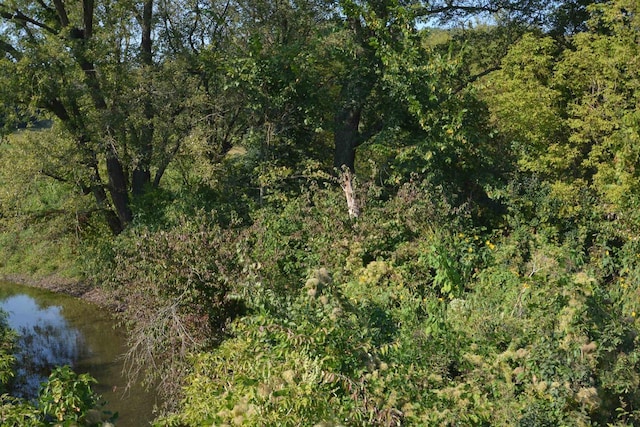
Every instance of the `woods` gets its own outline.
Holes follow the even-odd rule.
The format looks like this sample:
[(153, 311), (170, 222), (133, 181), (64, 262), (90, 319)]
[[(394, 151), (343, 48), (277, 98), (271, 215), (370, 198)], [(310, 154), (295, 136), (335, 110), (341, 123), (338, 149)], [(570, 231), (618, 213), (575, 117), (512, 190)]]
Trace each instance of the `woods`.
[[(204, 425), (634, 425), (638, 422), (640, 271), (639, 83), (640, 12), (635, 1), (468, 1), (328, 0), (276, 1), (12, 1), (0, 2), (0, 115), (4, 130), (0, 150), (0, 274), (65, 275), (107, 291), (129, 331), (131, 378), (161, 388), (167, 403), (155, 422), (161, 426)], [(16, 129), (33, 118), (53, 121), (49, 129)]]

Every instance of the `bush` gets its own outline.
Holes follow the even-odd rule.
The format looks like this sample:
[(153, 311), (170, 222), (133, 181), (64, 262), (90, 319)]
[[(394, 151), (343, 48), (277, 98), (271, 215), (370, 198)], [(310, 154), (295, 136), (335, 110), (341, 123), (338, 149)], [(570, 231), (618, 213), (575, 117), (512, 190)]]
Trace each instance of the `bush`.
[(202, 213), (192, 218), (183, 218), (178, 225), (167, 231), (153, 230), (143, 227), (131, 227), (112, 244), (103, 246), (98, 255), (102, 257), (96, 264), (102, 265), (94, 279), (100, 281), (112, 296), (114, 304), (122, 308), (121, 319), (128, 328), (130, 349), (127, 358), (133, 380), (140, 374), (144, 374), (146, 383), (152, 384), (159, 379), (162, 392), (168, 395), (174, 392), (187, 367), (184, 360), (189, 353), (211, 346), (221, 340), (226, 322), (243, 309), (231, 291), (242, 274), (242, 265), (238, 262), (236, 243), (233, 233), (216, 225), (211, 216)]
[(59, 426), (109, 427), (118, 416), (102, 409), (105, 404), (100, 402), (100, 397), (93, 392), (90, 386), (97, 381), (87, 374), (77, 374), (67, 366), (55, 368), (49, 377), (47, 382), (42, 385), (36, 405), (13, 397), (6, 394), (0, 395), (0, 421), (2, 425), (11, 426), (38, 427)]

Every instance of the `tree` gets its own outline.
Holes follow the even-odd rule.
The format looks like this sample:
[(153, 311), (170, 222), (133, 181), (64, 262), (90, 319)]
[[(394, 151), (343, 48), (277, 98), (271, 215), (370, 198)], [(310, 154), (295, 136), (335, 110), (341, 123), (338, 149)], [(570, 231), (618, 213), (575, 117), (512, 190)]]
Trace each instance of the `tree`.
[(527, 33), (516, 43), (511, 46), (507, 54), (502, 59), (499, 70), (488, 75), (481, 83), (483, 98), (490, 108), (492, 125), (517, 154), (517, 165), (521, 170), (538, 173), (549, 178), (558, 178), (564, 175), (568, 170), (567, 166), (577, 154), (565, 145), (567, 134), (564, 107), (561, 91), (553, 86), (554, 69), (560, 52), (553, 40), (549, 37), (538, 36), (532, 33)]
[[(486, 138), (477, 131), (483, 126), (459, 132), (463, 126), (471, 125), (469, 111), (479, 112), (478, 105), (465, 89), (474, 81), (494, 68), (499, 60), (499, 55), (492, 55), (496, 59), (490, 64), (477, 63), (482, 68), (473, 70), (460, 62), (462, 50), (456, 52), (456, 44), (449, 44), (449, 52), (435, 49), (425, 43), (422, 35), (426, 30), (418, 31), (418, 23), (454, 25), (474, 17), (494, 22), (496, 26), (533, 27), (541, 24), (548, 9), (543, 2), (535, 1), (432, 2), (380, 0), (363, 1), (345, 0), (339, 2), (342, 28), (349, 40), (344, 58), (344, 70), (338, 79), (339, 89), (334, 112), (334, 167), (345, 172), (343, 188), (351, 207), (351, 174), (355, 169), (357, 148), (368, 142), (385, 139), (389, 145), (400, 144), (405, 152), (418, 150), (424, 161), (418, 170), (426, 170), (436, 162), (428, 160), (434, 158), (440, 162), (439, 167), (455, 170), (452, 165), (466, 166), (460, 155), (466, 151), (466, 157), (475, 155), (471, 145), (463, 146), (469, 139)], [(432, 153), (443, 153), (439, 157)], [(414, 161), (419, 157), (411, 155)]]
[(561, 38), (567, 36), (571, 36), (587, 30), (587, 22), (589, 18), (588, 6), (593, 4), (602, 3), (602, 0), (566, 0), (558, 3), (560, 3), (550, 17), (550, 21), (551, 29), (550, 34), (556, 38)]
[(197, 85), (193, 77), (186, 73), (179, 58), (164, 55), (163, 46), (154, 46), (153, 36), (160, 33), (162, 3), (146, 0), (139, 2), (102, 1), (88, 0), (70, 3), (57, 0), (51, 2), (15, 0), (0, 4), (0, 48), (4, 53), (0, 63), (2, 71), (3, 100), (7, 106), (19, 106), (24, 110), (49, 113), (73, 140), (76, 152), (80, 154), (81, 160), (73, 176), (51, 170), (50, 176), (79, 185), (88, 194), (92, 194), (98, 209), (103, 213), (112, 232), (119, 233), (133, 220), (132, 199), (159, 185), (168, 164), (178, 150), (182, 135), (189, 131), (191, 124), (186, 122), (194, 107), (189, 102)]
[(558, 86), (562, 88), (569, 98), (567, 105), (567, 124), (571, 131), (568, 143), (571, 148), (578, 153), (575, 169), (580, 175), (602, 199), (610, 214), (624, 212), (635, 215), (640, 191), (640, 177), (637, 166), (640, 155), (640, 142), (638, 105), (640, 101), (640, 79), (636, 71), (640, 65), (640, 34), (638, 30), (640, 23), (640, 8), (636, 2), (629, 0), (618, 0), (592, 6), (588, 32), (577, 34), (573, 41), (575, 48), (566, 50), (557, 70)]
[(391, 56), (396, 56), (400, 62), (412, 43), (418, 43), (419, 39), (413, 36), (417, 31), (417, 22), (430, 23), (439, 22), (444, 24), (469, 19), (473, 17), (488, 18), (499, 15), (501, 24), (520, 22), (532, 26), (539, 24), (547, 11), (543, 1), (509, 1), (505, 0), (444, 2), (425, 2), (411, 1), (403, 2), (387, 0), (377, 1), (363, 1), (345, 0), (338, 2), (344, 18), (342, 26), (351, 34), (352, 41), (351, 62), (345, 67), (347, 71), (341, 81), (340, 99), (336, 104), (334, 141), (335, 145), (334, 166), (338, 168), (346, 167), (353, 171), (355, 167), (355, 150), (367, 139), (384, 128), (385, 124), (378, 121), (373, 122), (367, 126), (363, 126), (362, 119), (367, 108), (372, 105), (369, 100), (384, 78), (387, 68), (385, 61), (391, 60)]

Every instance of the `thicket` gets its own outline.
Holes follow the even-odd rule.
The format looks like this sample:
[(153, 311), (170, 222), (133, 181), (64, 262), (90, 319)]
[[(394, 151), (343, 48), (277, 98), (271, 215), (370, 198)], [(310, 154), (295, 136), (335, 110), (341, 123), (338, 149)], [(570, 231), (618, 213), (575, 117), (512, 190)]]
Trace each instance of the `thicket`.
[[(162, 46), (176, 62), (160, 62), (151, 82), (161, 89), (176, 84), (193, 98), (141, 98), (130, 124), (112, 123), (80, 95), (81, 106), (120, 133), (106, 144), (99, 138), (100, 120), (86, 128), (94, 138), (89, 153), (77, 151), (79, 131), (63, 120), (34, 138), (14, 134), (0, 149), (0, 205), (5, 271), (12, 271), (29, 253), (22, 243), (44, 236), (66, 250), (59, 265), (108, 291), (130, 333), (130, 374), (160, 388), (167, 398), (166, 413), (154, 422), (159, 426), (234, 425), (514, 425), (528, 426), (640, 424), (640, 358), (638, 335), (640, 306), (639, 125), (638, 105), (639, 9), (633, 0), (605, 2), (563, 2), (545, 23), (532, 20), (547, 9), (505, 8), (494, 24), (461, 29), (416, 31), (413, 22), (420, 11), (391, 2), (338, 2), (341, 14), (326, 16), (313, 1), (298, 9), (251, 2), (236, 15), (209, 47), (192, 27), (190, 50), (184, 34), (163, 35), (180, 46)], [(92, 181), (85, 168), (95, 156), (97, 177), (109, 175), (110, 155), (98, 151), (118, 147), (124, 176), (134, 171), (144, 153), (137, 144), (150, 123), (161, 125), (159, 154), (147, 165), (161, 172), (162, 181), (134, 192), (133, 177), (128, 188), (130, 219), (119, 213), (122, 231), (108, 222), (117, 202), (95, 206), (95, 185), (115, 192), (114, 183)], [(348, 216), (341, 172), (351, 168), (360, 216)], [(431, 13), (451, 24), (470, 9), (445, 8), (442, 16), (434, 3)], [(145, 67), (125, 83), (141, 91)], [(162, 73), (179, 70), (178, 62), (191, 72), (167, 80)], [(174, 113), (179, 128), (171, 134), (164, 121)], [(189, 126), (189, 114), (203, 119)]]

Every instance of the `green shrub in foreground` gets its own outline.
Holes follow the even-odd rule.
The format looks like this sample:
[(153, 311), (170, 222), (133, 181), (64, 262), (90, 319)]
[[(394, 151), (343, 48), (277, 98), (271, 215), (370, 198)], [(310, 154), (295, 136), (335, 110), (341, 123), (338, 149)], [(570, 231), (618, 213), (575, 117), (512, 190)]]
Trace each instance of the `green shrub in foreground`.
[(0, 398), (0, 424), (4, 426), (35, 427), (60, 426), (109, 427), (118, 416), (102, 410), (99, 396), (92, 391), (91, 386), (97, 381), (87, 374), (77, 374), (67, 366), (54, 369), (47, 382), (43, 384), (36, 404), (4, 394)]
[[(344, 283), (333, 283), (325, 270), (318, 270), (294, 293), (278, 294), (256, 284), (247, 303), (255, 312), (234, 322), (231, 337), (213, 351), (196, 355), (180, 412), (158, 421), (158, 425), (363, 425), (463, 425), (530, 426), (633, 425), (638, 422), (640, 352), (638, 348), (637, 291), (638, 258), (626, 259), (620, 276), (613, 279), (600, 267), (607, 253), (594, 251), (587, 263), (577, 264), (573, 256), (577, 248), (561, 246), (535, 233), (523, 231), (491, 241), (465, 246), (465, 235), (448, 237), (462, 242), (447, 246), (463, 252), (485, 250), (457, 293), (443, 292), (442, 283), (434, 280), (425, 288), (412, 284), (406, 257), (400, 267), (381, 259), (342, 275)], [(451, 258), (464, 259), (461, 253)]]
[[(275, 313), (288, 313), (285, 317), (263, 310), (235, 322), (232, 332), (234, 337), (226, 341), (216, 350), (196, 356), (194, 363), (195, 368), (185, 392), (183, 412), (158, 421), (158, 425), (284, 425), (395, 425), (404, 419), (438, 421), (438, 414), (427, 415), (419, 405), (431, 388), (447, 380), (443, 378), (453, 360), (455, 350), (440, 345), (439, 355), (429, 342), (441, 344), (439, 339), (429, 341), (426, 326), (416, 314), (419, 305), (439, 306), (437, 302), (424, 302), (416, 298), (400, 284), (396, 284), (393, 292), (381, 292), (390, 285), (387, 267), (375, 263), (362, 275), (363, 284), (340, 285), (333, 283), (326, 270), (318, 269), (295, 295), (263, 306), (283, 305), (287, 308)], [(419, 363), (405, 363), (404, 357), (414, 358), (418, 353), (425, 356)], [(365, 288), (371, 291), (370, 295), (360, 291)], [(266, 291), (261, 298), (272, 298)]]

